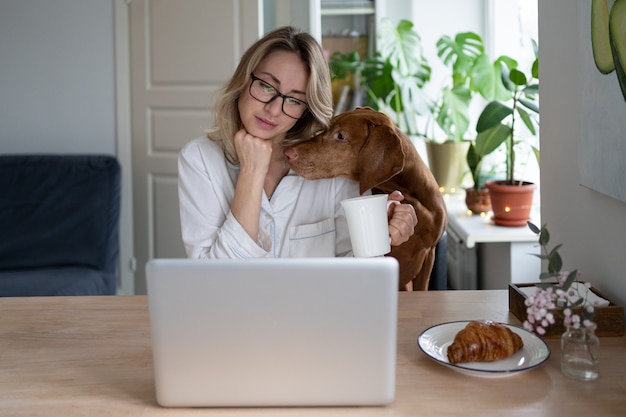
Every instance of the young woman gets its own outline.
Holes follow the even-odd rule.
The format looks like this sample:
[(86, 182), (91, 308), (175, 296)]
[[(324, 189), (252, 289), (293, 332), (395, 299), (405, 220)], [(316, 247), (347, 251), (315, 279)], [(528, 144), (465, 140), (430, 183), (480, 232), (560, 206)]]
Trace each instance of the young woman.
[[(179, 194), (183, 243), (190, 258), (226, 258), (351, 256), (351, 247), (345, 216), (339, 201), (359, 194), (358, 183), (344, 178), (309, 181), (290, 171), (282, 151), (285, 147), (308, 139), (328, 126), (332, 113), (332, 96), (329, 70), (320, 45), (308, 34), (289, 27), (284, 27), (267, 34), (246, 51), (216, 106), (216, 130), (185, 145), (179, 156)], [(411, 236), (417, 221), (413, 207), (407, 204), (392, 205), (389, 224), (392, 245), (399, 245)], [(403, 196), (395, 191), (390, 198), (401, 202)]]

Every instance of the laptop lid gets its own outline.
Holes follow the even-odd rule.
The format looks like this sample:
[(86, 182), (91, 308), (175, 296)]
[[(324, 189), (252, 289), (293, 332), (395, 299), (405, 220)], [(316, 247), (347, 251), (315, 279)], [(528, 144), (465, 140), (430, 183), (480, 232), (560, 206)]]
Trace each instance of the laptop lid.
[(147, 263), (146, 270), (157, 402), (163, 406), (342, 406), (386, 405), (394, 400), (395, 387), (398, 277), (398, 264), (394, 258), (301, 258), (222, 260), (154, 259)]

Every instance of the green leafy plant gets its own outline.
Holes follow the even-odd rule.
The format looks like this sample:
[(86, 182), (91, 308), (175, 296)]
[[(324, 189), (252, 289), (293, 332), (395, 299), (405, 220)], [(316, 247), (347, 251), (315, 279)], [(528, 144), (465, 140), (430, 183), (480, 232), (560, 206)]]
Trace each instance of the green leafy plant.
[(501, 83), (499, 68), (495, 67), (486, 53), (482, 38), (474, 32), (460, 32), (453, 38), (447, 35), (442, 36), (437, 42), (437, 55), (451, 71), (448, 81), (442, 88), (436, 105), (433, 110), (433, 116), (438, 126), (446, 134), (446, 140), (451, 140), (455, 142), (466, 140), (466, 135), (470, 125), (470, 103), (476, 95), (482, 96), (484, 100), (505, 99), (509, 96)]
[(473, 187), (475, 190), (479, 190), (485, 186), (485, 178), (482, 171), (482, 163), (485, 157), (496, 150), (500, 144), (493, 141), (482, 141), (478, 142), (479, 148), (477, 148), (477, 143), (476, 141), (472, 141), (467, 153), (466, 158), (473, 182)]
[(431, 79), (431, 68), (423, 54), (420, 35), (415, 31), (413, 23), (407, 20), (400, 20), (395, 27), (390, 19), (383, 19), (378, 26), (377, 39), (378, 53), (372, 58), (367, 60), (363, 72), (363, 81), (367, 87), (367, 103), (373, 107), (388, 114), (402, 130), (410, 134), (419, 134), (415, 116), (429, 112), (433, 103), (423, 90), (424, 85)]
[[(536, 135), (538, 131), (538, 120), (539, 110), (538, 99), (539, 93), (537, 44), (533, 41), (535, 56), (530, 72), (526, 73), (519, 69), (517, 61), (509, 57), (501, 56), (496, 60), (496, 64), (500, 66), (502, 84), (508, 93), (508, 101), (494, 100), (488, 103), (481, 113), (476, 125), (477, 136), (474, 145), (468, 153), (468, 159), (475, 168), (479, 170), (482, 159), (489, 153), (499, 147), (502, 143), (506, 143), (507, 183), (512, 185), (517, 183), (515, 176), (515, 145), (519, 143), (518, 134), (518, 124), (522, 121), (532, 135)], [(532, 147), (536, 157), (539, 161), (539, 152), (536, 147)], [(474, 179), (478, 178), (479, 171), (475, 172)]]
[(358, 52), (354, 51), (347, 53), (336, 51), (331, 56), (329, 59), (329, 64), (333, 80), (334, 79), (345, 79), (351, 76), (359, 76), (365, 64), (362, 60)]
[(413, 23), (407, 20), (402, 20), (395, 26), (390, 19), (382, 19), (377, 30), (378, 50), (375, 56), (363, 60), (356, 51), (347, 54), (335, 53), (330, 57), (329, 64), (335, 77), (340, 78), (351, 76), (356, 77), (358, 83), (365, 91), (365, 99), (363, 104), (370, 106), (389, 115), (401, 130), (409, 134), (420, 135), (415, 116), (430, 113), (433, 103), (423, 90), (423, 86), (430, 80), (431, 69), (423, 53), (420, 35), (415, 31)]

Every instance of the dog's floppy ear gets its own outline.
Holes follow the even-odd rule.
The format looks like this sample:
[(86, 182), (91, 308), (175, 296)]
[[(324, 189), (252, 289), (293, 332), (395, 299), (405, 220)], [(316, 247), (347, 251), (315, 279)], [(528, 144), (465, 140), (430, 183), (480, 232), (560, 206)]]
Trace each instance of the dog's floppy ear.
[(360, 193), (362, 194), (367, 190), (372, 188), (386, 181), (402, 171), (404, 164), (405, 154), (401, 138), (394, 127), (387, 124), (375, 124), (370, 122), (368, 136), (364, 144), (359, 153), (358, 161), (359, 171)]

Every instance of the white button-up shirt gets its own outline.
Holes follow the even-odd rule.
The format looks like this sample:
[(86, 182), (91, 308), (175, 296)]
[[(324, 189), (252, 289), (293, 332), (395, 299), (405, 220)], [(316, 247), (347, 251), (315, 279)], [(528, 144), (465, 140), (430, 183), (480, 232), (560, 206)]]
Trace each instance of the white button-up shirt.
[(340, 200), (360, 195), (357, 181), (342, 178), (315, 180), (306, 180), (291, 171), (280, 181), (270, 201), (263, 192), (261, 207), (259, 236), (257, 241), (252, 240), (231, 213), (230, 209), (240, 168), (228, 162), (219, 144), (202, 136), (186, 144), (181, 151), (178, 162), (179, 192), (182, 237), (188, 257), (196, 259), (229, 258), (290, 257), (322, 257), (351, 256), (352, 252), (345, 215)]

